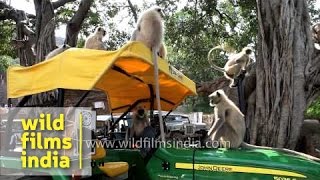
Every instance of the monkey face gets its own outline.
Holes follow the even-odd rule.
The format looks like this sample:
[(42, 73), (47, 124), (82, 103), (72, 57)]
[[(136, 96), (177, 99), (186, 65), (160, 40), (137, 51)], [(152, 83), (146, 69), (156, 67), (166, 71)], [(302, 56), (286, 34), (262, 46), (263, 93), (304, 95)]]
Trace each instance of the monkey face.
[(244, 49), (243, 47), (243, 52), (244, 50), (245, 54), (249, 55), (253, 52), (252, 51), (249, 47), (245, 47)]
[(102, 37), (106, 35), (106, 31), (103, 29), (105, 28), (99, 27), (96, 29), (96, 32), (102, 36)]
[(154, 7), (154, 10), (159, 14), (162, 19), (164, 18), (164, 14), (162, 8), (158, 7)]
[(143, 119), (147, 118), (146, 112), (145, 112), (144, 108), (140, 107), (138, 107), (138, 108), (134, 113), (134, 115), (135, 119), (140, 120), (145, 120)]
[(208, 96), (209, 98), (211, 108), (212, 107), (213, 107), (221, 101), (221, 97), (223, 92), (222, 90), (218, 90), (214, 92)]

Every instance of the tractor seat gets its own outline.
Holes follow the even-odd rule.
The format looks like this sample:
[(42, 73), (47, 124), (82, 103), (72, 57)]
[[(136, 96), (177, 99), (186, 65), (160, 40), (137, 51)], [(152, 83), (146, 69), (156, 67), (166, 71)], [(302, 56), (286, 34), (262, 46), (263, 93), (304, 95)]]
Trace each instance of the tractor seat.
[(97, 145), (95, 149), (95, 154), (91, 156), (91, 159), (94, 160), (103, 159), (106, 155), (106, 151), (103, 146), (99, 146), (103, 143), (100, 144), (100, 142), (95, 143), (97, 144)]
[[(128, 172), (129, 166), (127, 162), (104, 162), (104, 164), (103, 166), (99, 166), (99, 169), (105, 174), (110, 177), (115, 177), (125, 173)], [(106, 151), (103, 146), (97, 146), (95, 150), (95, 154), (91, 156), (92, 160), (94, 160), (103, 159), (106, 155)], [(102, 144), (98, 143), (96, 144), (100, 145)]]
[(129, 166), (127, 162), (108, 162), (104, 163), (104, 166), (99, 166), (99, 169), (105, 174), (110, 177), (115, 177), (125, 173), (128, 172)]

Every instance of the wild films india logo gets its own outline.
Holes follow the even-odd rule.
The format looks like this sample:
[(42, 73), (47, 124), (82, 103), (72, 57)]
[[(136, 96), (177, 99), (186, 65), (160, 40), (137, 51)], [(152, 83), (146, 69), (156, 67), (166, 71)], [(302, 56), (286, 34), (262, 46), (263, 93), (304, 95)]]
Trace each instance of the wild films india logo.
[[(84, 146), (84, 141), (92, 140), (91, 136), (92, 132), (95, 128), (95, 112), (90, 110), (89, 108), (15, 108), (10, 110), (6, 120), (2, 119), (6, 125), (5, 129), (7, 140), (2, 142), (1, 147), (10, 147), (5, 149), (10, 155), (17, 158), (15, 163), (20, 162), (21, 169), (33, 175), (43, 175), (42, 168), (43, 171), (50, 172), (50, 175), (55, 175), (54, 172), (66, 175), (72, 175), (76, 172), (81, 175), (91, 175), (91, 158), (92, 152), (90, 147)], [(7, 130), (11, 125), (11, 132)], [(5, 142), (7, 146), (2, 145)], [(3, 152), (4, 148), (0, 151)]]

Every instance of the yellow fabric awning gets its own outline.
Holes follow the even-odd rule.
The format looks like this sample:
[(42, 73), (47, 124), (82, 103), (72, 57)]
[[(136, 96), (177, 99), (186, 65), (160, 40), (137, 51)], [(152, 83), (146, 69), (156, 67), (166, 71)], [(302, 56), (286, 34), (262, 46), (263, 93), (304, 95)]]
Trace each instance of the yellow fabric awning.
[[(150, 98), (150, 93), (148, 84), (154, 85), (153, 65), (151, 55), (151, 51), (143, 44), (139, 42), (129, 42), (117, 51), (107, 51), (77, 48), (72, 48), (50, 59), (29, 67), (10, 67), (7, 72), (8, 74), (8, 87), (7, 85), (8, 98), (15, 98), (44, 92), (59, 88), (67, 89), (86, 90), (98, 89), (102, 90), (108, 95), (111, 109), (118, 109), (113, 112), (122, 112), (126, 110), (128, 106), (141, 99), (146, 99)], [(165, 60), (159, 58), (159, 73), (160, 92), (162, 100), (162, 110), (172, 110), (183, 101), (186, 96), (196, 94), (195, 83), (173, 67), (168, 64)]]

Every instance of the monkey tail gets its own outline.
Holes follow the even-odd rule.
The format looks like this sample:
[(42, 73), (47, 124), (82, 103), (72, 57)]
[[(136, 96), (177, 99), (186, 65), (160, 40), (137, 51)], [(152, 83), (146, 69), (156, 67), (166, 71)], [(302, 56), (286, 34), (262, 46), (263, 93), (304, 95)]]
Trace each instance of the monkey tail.
[(154, 65), (154, 80), (156, 96), (156, 100), (158, 112), (160, 127), (160, 129), (161, 141), (165, 141), (164, 130), (162, 115), (161, 106), (160, 93), (159, 78), (158, 61), (158, 54), (159, 46), (158, 48), (152, 47), (152, 58)]
[(213, 48), (209, 51), (208, 56), (208, 61), (209, 63), (214, 69), (223, 73), (227, 72), (222, 68), (218, 66), (213, 63), (213, 59), (211, 59), (211, 56), (212, 52), (218, 49), (222, 50), (224, 49), (220, 46), (217, 46)]
[(286, 153), (293, 155), (294, 155), (306, 158), (307, 159), (315, 161), (319, 163), (320, 163), (320, 159), (316, 157), (310, 155), (295, 151), (283, 148), (276, 148), (261, 146), (252, 145), (244, 142), (242, 142), (240, 146), (245, 149), (260, 149), (271, 150), (275, 150)]

